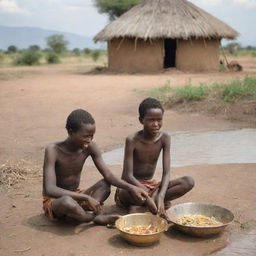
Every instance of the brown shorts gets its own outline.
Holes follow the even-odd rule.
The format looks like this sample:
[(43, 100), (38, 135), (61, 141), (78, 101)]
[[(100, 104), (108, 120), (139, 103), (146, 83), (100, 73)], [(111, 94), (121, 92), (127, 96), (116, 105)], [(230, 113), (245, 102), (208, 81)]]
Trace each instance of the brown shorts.
[[(154, 180), (156, 179), (153, 179), (149, 180), (139, 180), (140, 183), (145, 186), (149, 189), (148, 195), (151, 197), (156, 190), (160, 187), (161, 182)], [(115, 201), (118, 207), (119, 206), (121, 208), (126, 208), (130, 205), (125, 202), (122, 201), (119, 195), (120, 194), (120, 190), (118, 187), (116, 190), (115, 197)]]
[[(52, 198), (46, 195), (43, 195), (43, 209), (46, 217), (47, 217), (52, 221), (57, 221), (59, 219), (54, 213), (52, 209), (52, 202), (57, 199), (56, 198)], [(87, 201), (82, 201), (77, 203), (85, 210), (89, 210), (89, 207)], [(78, 189), (74, 192), (80, 193), (84, 193), (85, 191), (86, 190)]]

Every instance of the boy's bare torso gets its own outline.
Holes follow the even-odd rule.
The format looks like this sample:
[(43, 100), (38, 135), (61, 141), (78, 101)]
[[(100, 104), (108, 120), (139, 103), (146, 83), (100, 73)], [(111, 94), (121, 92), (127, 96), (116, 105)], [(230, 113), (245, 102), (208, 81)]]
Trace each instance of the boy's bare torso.
[(141, 180), (145, 180), (152, 179), (154, 175), (158, 159), (161, 151), (163, 147), (165, 137), (166, 137), (164, 132), (160, 132), (158, 136), (153, 140), (149, 141), (150, 140), (145, 140), (142, 135), (142, 132), (140, 131), (131, 136), (132, 143), (134, 148), (133, 155), (133, 174), (136, 179)]
[(80, 150), (79, 152), (72, 152), (66, 149), (63, 142), (59, 142), (52, 145), (52, 150), (54, 151), (56, 159), (55, 160), (55, 169), (56, 181), (56, 185), (61, 188), (72, 191), (76, 191), (77, 190), (79, 186), (82, 169), (85, 161), (89, 155), (89, 151), (88, 149), (84, 150)]

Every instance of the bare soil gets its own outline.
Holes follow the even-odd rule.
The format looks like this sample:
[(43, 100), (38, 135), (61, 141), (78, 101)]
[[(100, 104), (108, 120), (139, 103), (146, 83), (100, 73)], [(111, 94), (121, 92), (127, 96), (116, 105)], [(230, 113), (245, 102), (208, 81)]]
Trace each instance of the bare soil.
[[(256, 227), (254, 214), (256, 210), (255, 200), (256, 164), (238, 164), (193, 166), (178, 168), (172, 168), (172, 177), (187, 175), (193, 176), (196, 181), (196, 187), (191, 192), (173, 203), (187, 202), (191, 201), (212, 203), (226, 207), (233, 211), (235, 215), (235, 222), (231, 225), (219, 236), (208, 239), (193, 238), (180, 233), (172, 227), (163, 236), (159, 244), (146, 248), (137, 248), (129, 245), (118, 236), (117, 230), (89, 224), (80, 234), (74, 234), (74, 225), (69, 224), (51, 223), (42, 214), (42, 200), (41, 196), (42, 178), (42, 164), (45, 145), (54, 141), (62, 140), (66, 137), (65, 122), (67, 115), (74, 109), (83, 108), (91, 112), (96, 121), (97, 128), (95, 140), (103, 152), (123, 145), (125, 136), (141, 128), (139, 123), (137, 110), (138, 105), (145, 96), (141, 91), (159, 87), (169, 80), (171, 85), (182, 86), (190, 79), (193, 84), (204, 82), (230, 81), (235, 78), (242, 78), (247, 75), (256, 74), (256, 59), (244, 57), (236, 59), (245, 68), (240, 72), (192, 73), (171, 70), (157, 74), (105, 74), (89, 75), (82, 71), (88, 68), (88, 63), (75, 63), (50, 66), (7, 68), (0, 68), (1, 77), (8, 73), (8, 79), (0, 79), (0, 116), (1, 120), (0, 125), (1, 142), (0, 147), (0, 166), (7, 163), (11, 166), (21, 162), (33, 175), (27, 173), (26, 177), (18, 182), (15, 187), (8, 190), (2, 186), (0, 196), (1, 203), (0, 220), (0, 254), (5, 256), (14, 255), (62, 255), (66, 256), (99, 254), (104, 255), (193, 255), (198, 256), (211, 254), (226, 246), (229, 241), (238, 236), (245, 234)], [(251, 120), (242, 120), (238, 117), (231, 120), (227, 120), (220, 116), (209, 116), (205, 113), (176, 112), (172, 109), (165, 112), (163, 129), (170, 131), (196, 131), (234, 129), (249, 127), (255, 127)], [(81, 183), (81, 187), (88, 187), (101, 177), (95, 168), (89, 167), (84, 172)], [(106, 202), (105, 211), (123, 213), (114, 206), (113, 193)], [(111, 170), (120, 177), (122, 166), (110, 166)]]

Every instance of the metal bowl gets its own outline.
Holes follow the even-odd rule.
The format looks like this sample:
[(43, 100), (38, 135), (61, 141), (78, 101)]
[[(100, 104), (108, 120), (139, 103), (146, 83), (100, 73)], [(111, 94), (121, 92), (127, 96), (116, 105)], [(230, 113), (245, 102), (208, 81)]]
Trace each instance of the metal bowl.
[[(118, 230), (119, 230), (121, 237), (131, 244), (139, 246), (147, 246), (152, 244), (156, 242), (160, 239), (162, 233), (166, 230), (168, 225), (166, 220), (158, 216), (150, 214), (144, 213), (134, 213), (136, 214), (131, 214), (125, 215), (116, 220), (115, 225)], [(128, 233), (129, 232), (124, 231), (124, 228), (133, 226), (138, 225), (149, 225), (152, 224), (155, 226), (159, 228), (159, 232), (158, 232), (151, 234), (145, 234), (141, 235)]]
[[(218, 234), (219, 233), (224, 230), (224, 228), (232, 222), (234, 218), (234, 216), (232, 212), (222, 207), (214, 205), (202, 203), (195, 203), (191, 202), (189, 203), (185, 203), (176, 205), (170, 208), (167, 212), (168, 217), (171, 222), (173, 222), (178, 229), (188, 234), (200, 237), (206, 237)], [(203, 215), (207, 217), (214, 217), (218, 221), (224, 224), (217, 226), (212, 227), (206, 226), (201, 226), (199, 227), (182, 225), (176, 222), (178, 219), (185, 216), (196, 215), (198, 214)]]

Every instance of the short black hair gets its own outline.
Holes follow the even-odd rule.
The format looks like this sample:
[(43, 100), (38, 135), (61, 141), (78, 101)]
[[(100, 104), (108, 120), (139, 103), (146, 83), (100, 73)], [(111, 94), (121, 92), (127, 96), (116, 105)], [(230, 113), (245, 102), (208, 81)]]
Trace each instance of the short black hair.
[(72, 111), (67, 118), (66, 125), (66, 127), (67, 131), (71, 130), (74, 132), (76, 132), (81, 128), (82, 124), (95, 124), (95, 120), (94, 119), (89, 112), (86, 111), (82, 109), (77, 109), (73, 111)]
[(139, 114), (140, 118), (144, 118), (147, 112), (147, 110), (154, 108), (158, 108), (162, 110), (163, 114), (164, 112), (164, 110), (161, 104), (157, 99), (153, 98), (149, 98), (151, 97), (145, 99), (140, 103), (139, 108)]

